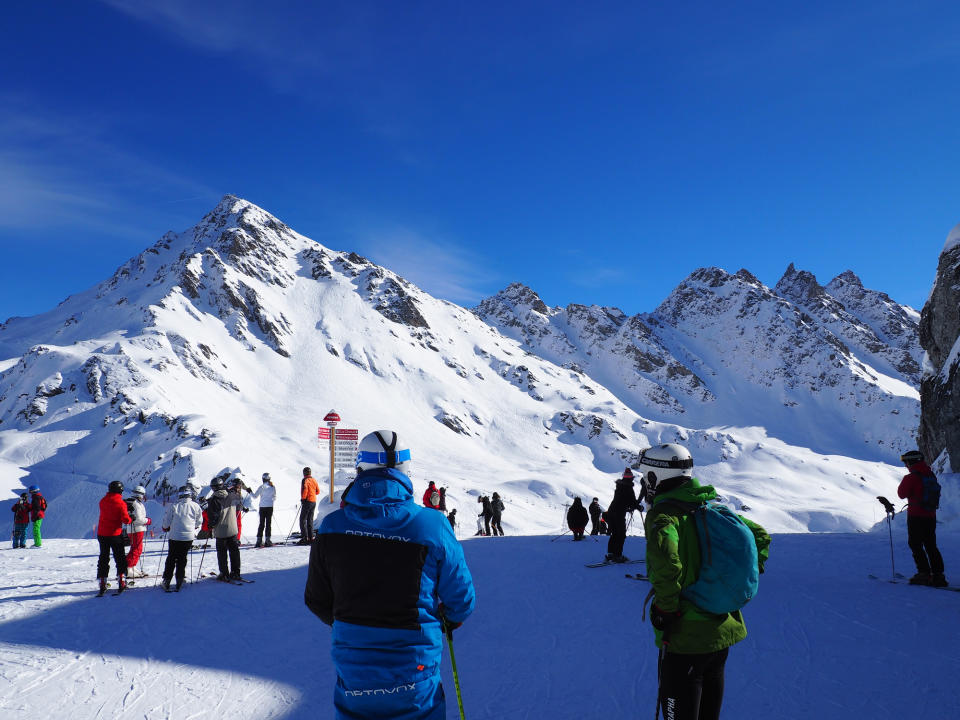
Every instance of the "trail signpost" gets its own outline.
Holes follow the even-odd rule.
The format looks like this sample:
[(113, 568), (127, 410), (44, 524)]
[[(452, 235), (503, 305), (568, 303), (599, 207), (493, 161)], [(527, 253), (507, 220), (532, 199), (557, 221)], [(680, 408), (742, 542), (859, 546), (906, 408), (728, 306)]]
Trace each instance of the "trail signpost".
[(327, 427), (318, 427), (318, 443), (322, 446), (325, 440), (328, 445), (330, 457), (330, 501), (332, 505), (334, 498), (334, 478), (336, 469), (351, 469), (355, 466), (358, 442), (358, 429), (336, 428), (342, 418), (332, 409), (324, 418)]

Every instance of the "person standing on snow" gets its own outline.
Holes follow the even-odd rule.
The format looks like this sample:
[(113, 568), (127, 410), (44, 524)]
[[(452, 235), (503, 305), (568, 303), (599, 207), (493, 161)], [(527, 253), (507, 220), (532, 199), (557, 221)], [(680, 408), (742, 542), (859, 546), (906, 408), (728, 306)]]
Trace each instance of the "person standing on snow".
[(237, 534), (236, 538), (239, 547), (242, 541), (242, 515), (248, 512), (248, 508), (243, 505), (242, 493), (244, 490), (249, 493), (252, 491), (243, 483), (242, 479), (238, 474), (231, 479), (227, 485), (227, 491), (236, 494), (238, 501), (236, 512)]
[(42, 546), (41, 527), (42, 521), (45, 516), (45, 511), (47, 508), (47, 503), (40, 491), (38, 485), (33, 485), (28, 488), (31, 496), (31, 517), (33, 537), (33, 543), (32, 548), (38, 548)]
[(131, 576), (136, 577), (146, 577), (146, 573), (136, 573), (135, 569), (141, 557), (146, 527), (152, 524), (152, 520), (146, 516), (144, 503), (146, 490), (143, 486), (138, 485), (126, 502), (129, 514), (132, 520), (128, 534), (130, 541), (130, 548), (125, 560), (128, 570), (133, 569)]
[(211, 481), (212, 495), (208, 498), (207, 513), (212, 535), (216, 540), (216, 547), (219, 569), (218, 581), (240, 580), (240, 553), (237, 538), (237, 507), (241, 505), (238, 493), (227, 491), (221, 478), (215, 478)]
[(456, 534), (456, 527), (457, 523), (456, 516), (456, 507), (447, 514), (447, 519), (449, 522), (451, 527)]
[(12, 510), (14, 514), (13, 549), (22, 548), (26, 548), (26, 528), (30, 521), (30, 517), (31, 505), (26, 492), (21, 493), (19, 501), (13, 505)]
[(490, 500), (488, 496), (478, 497), (478, 503), (482, 503), (482, 509), (478, 516), (483, 518), (484, 525), (485, 529), (483, 533), (486, 536), (490, 536), (490, 522), (493, 516), (493, 512)]
[(474, 586), (461, 549), (444, 515), (419, 506), (414, 500), (413, 487), (407, 474), (411, 461), (410, 449), (400, 449), (396, 432), (381, 430), (365, 436), (358, 445), (357, 474), (347, 506), (325, 516), (311, 550), (304, 599), (307, 607), (332, 629), (332, 655), (337, 674), (334, 696), (335, 719), (443, 720), (447, 715), (440, 671), (444, 625), (449, 634), (471, 614), (475, 605)]
[(575, 497), (572, 505), (567, 513), (567, 524), (573, 534), (573, 541), (580, 541), (584, 539), (584, 533), (588, 517), (587, 511), (583, 506), (580, 497)]
[(502, 514), (505, 508), (504, 504), (498, 493), (494, 492), (490, 503), (491, 511), (491, 525), (494, 537), (495, 535), (503, 536), (504, 534), (501, 523)]
[(311, 468), (305, 467), (303, 471), (303, 478), (301, 486), (300, 539), (298, 545), (308, 545), (314, 539), (314, 516), (317, 497), (319, 493), (319, 486), (316, 480), (311, 476)]
[[(909, 584), (930, 585), (945, 588), (948, 584), (944, 575), (944, 562), (936, 542), (936, 510), (939, 505), (939, 485), (934, 474), (921, 453), (917, 449), (903, 454), (900, 458), (910, 472), (903, 477), (898, 489), (898, 497), (908, 500), (907, 519), (908, 545), (912, 553), (918, 572), (909, 580)], [(925, 501), (925, 478), (935, 483), (936, 499), (929, 498)]]
[(591, 535), (600, 535), (600, 518), (602, 510), (600, 509), (598, 498), (594, 497), (588, 509), (591, 526)]
[[(259, 548), (262, 546), (271, 547), (271, 528), (273, 511), (276, 495), (276, 490), (269, 473), (265, 472), (262, 476), (262, 484), (251, 496), (259, 501), (259, 522), (255, 547)], [(263, 543), (264, 534), (267, 539)]]
[(614, 496), (606, 512), (606, 521), (610, 535), (605, 560), (615, 562), (625, 562), (629, 559), (622, 554), (626, 536), (626, 514), (637, 509), (637, 501), (634, 491), (634, 475), (629, 467), (624, 470), (622, 477), (616, 481), (616, 486)]
[(168, 534), (168, 551), (163, 571), (162, 586), (165, 591), (170, 591), (170, 585), (175, 576), (176, 582), (175, 588), (178, 593), (183, 585), (186, 571), (187, 555), (203, 522), (201, 507), (193, 500), (193, 495), (189, 487), (184, 486), (180, 489), (177, 502), (167, 506), (162, 522), (162, 530)]
[(122, 497), (124, 486), (121, 481), (110, 481), (107, 493), (99, 502), (100, 511), (97, 532), (99, 551), (97, 574), (100, 596), (105, 593), (111, 553), (116, 564), (118, 583), (118, 592), (125, 590), (127, 566), (122, 537), (123, 525), (132, 523), (126, 505)]
[[(434, 481), (429, 481), (428, 486), (423, 495), (422, 501), (425, 507), (436, 509), (439, 505), (439, 494)], [(438, 495), (436, 504), (433, 503), (433, 496), (434, 492)]]
[[(676, 444), (665, 444), (642, 451), (638, 463), (653, 494), (652, 505), (644, 523), (647, 541), (646, 560), (653, 600), (650, 619), (655, 631), (655, 643), (661, 650), (659, 704), (666, 718), (678, 720), (718, 720), (723, 698), (725, 664), (730, 646), (747, 636), (741, 609), (719, 614), (703, 610), (686, 597), (685, 590), (697, 581), (701, 566), (701, 552), (697, 526), (692, 512), (718, 496), (711, 486), (702, 486), (692, 477), (693, 459), (686, 447)], [(770, 537), (762, 527), (742, 517), (729, 514), (744, 522), (737, 530), (756, 546), (755, 567), (740, 567), (745, 575), (762, 573), (769, 551)], [(733, 584), (732, 573), (724, 579)], [(715, 549), (713, 556), (718, 557), (721, 551)], [(715, 533), (713, 543), (720, 542)]]
[(442, 511), (446, 513), (448, 508), (446, 504), (446, 487), (440, 487), (438, 492), (440, 497), (439, 508)]

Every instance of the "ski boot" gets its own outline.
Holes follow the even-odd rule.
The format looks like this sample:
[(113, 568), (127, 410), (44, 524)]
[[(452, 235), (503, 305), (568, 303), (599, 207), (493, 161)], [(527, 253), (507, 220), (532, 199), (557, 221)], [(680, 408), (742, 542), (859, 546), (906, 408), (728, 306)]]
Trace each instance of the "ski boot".
[(259, 537), (256, 542), (254, 547), (256, 548), (260, 548), (263, 547), (263, 544), (261, 539)]
[(931, 585), (931, 576), (929, 572), (919, 572), (909, 579), (909, 584), (914, 585)]
[(269, 538), (268, 538), (264, 544), (264, 547), (271, 547), (274, 545)]
[(100, 577), (102, 578), (98, 578), (99, 584), (99, 590), (97, 596), (98, 598), (104, 595), (107, 589), (107, 582), (106, 578)]
[(170, 586), (171, 580), (167, 578), (164, 578), (161, 583), (161, 585), (162, 589), (166, 592), (170, 592)]
[(931, 577), (929, 584), (934, 587), (947, 587), (948, 583), (943, 573), (934, 573)]
[(127, 589), (127, 584), (125, 575), (118, 575), (118, 586), (116, 594), (120, 595), (119, 594), (123, 592)]

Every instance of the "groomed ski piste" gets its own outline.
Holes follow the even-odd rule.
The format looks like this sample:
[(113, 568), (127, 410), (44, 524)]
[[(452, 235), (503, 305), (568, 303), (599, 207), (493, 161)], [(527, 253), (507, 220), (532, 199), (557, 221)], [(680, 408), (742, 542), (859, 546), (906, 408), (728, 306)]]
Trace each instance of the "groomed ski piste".
[[(118, 597), (95, 598), (96, 540), (53, 539), (40, 549), (0, 550), (0, 717), (8, 719), (65, 718), (84, 720), (107, 718), (265, 720), (331, 718), (334, 672), (330, 658), (330, 631), (302, 603), (309, 547), (242, 548), (242, 572), (257, 583), (237, 587), (207, 579), (168, 595), (146, 578)], [(960, 599), (956, 593), (891, 583), (890, 535), (886, 523), (865, 534), (775, 534), (758, 595), (745, 609), (749, 637), (730, 650), (723, 718), (943, 719), (960, 717), (960, 701), (953, 686), (960, 673), (960, 647), (957, 635)], [(462, 540), (478, 593), (477, 611), (453, 637), (466, 715), (471, 720), (581, 720), (653, 717), (657, 687), (657, 655), (649, 622), (640, 618), (648, 583), (624, 577), (644, 565), (584, 567), (604, 555), (606, 537), (573, 543), (568, 534), (553, 542), (551, 536), (477, 537)], [(951, 584), (960, 584), (960, 533), (943, 525), (938, 537)], [(896, 571), (909, 576), (913, 570), (901, 514), (892, 527)], [(443, 668), (448, 718), (458, 717), (450, 660), (445, 649)], [(161, 539), (148, 540), (143, 566), (152, 575), (160, 565)], [(625, 554), (643, 558), (644, 538), (628, 536)], [(211, 546), (203, 561), (203, 571), (216, 568)], [(200, 550), (191, 556), (194, 576), (199, 572)]]

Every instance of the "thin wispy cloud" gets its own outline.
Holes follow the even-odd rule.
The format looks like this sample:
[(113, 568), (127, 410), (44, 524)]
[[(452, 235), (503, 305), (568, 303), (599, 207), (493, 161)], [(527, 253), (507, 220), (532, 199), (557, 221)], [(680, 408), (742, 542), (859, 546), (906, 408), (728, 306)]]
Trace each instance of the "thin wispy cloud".
[(68, 227), (85, 228), (112, 235), (137, 236), (144, 232), (136, 223), (137, 209), (188, 195), (216, 200), (219, 194), (202, 183), (124, 149), (108, 139), (109, 128), (99, 127), (90, 119), (43, 112), (7, 98), (0, 111), (0, 229), (35, 230)]
[(418, 231), (407, 229), (395, 229), (387, 231), (368, 233), (359, 240), (363, 253), (372, 261), (395, 272), (432, 295), (468, 307), (473, 306), (490, 293), (489, 287), (499, 280), (496, 274), (488, 269), (487, 262), (456, 242), (437, 237), (430, 237)]

